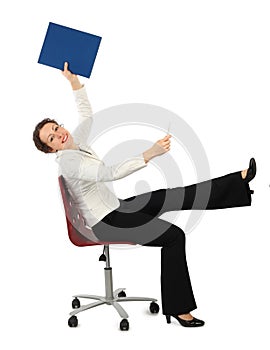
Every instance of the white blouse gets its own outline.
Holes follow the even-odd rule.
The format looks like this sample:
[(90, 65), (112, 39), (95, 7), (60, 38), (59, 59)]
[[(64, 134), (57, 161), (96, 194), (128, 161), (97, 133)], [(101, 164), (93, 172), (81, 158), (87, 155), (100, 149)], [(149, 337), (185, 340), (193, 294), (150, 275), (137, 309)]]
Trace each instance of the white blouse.
[(72, 134), (75, 142), (79, 146), (80, 150), (66, 150), (58, 151), (56, 160), (59, 165), (59, 175), (63, 176), (74, 200), (85, 220), (85, 224), (89, 227), (91, 227), (98, 223), (102, 218), (120, 206), (119, 198), (106, 186), (105, 182), (120, 179), (146, 166), (143, 154), (132, 157), (112, 166), (107, 166), (99, 158), (92, 148), (86, 144), (93, 120), (92, 115), (92, 111), (84, 85), (80, 90), (74, 90), (74, 94), (79, 114), (79, 125)]

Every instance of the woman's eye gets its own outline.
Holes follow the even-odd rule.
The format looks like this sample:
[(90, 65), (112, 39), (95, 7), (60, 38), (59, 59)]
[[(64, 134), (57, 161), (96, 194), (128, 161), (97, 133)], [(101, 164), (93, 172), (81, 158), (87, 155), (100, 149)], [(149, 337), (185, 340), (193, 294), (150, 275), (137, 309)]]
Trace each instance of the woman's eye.
[(59, 127), (57, 125), (55, 128), (55, 131), (57, 131)]

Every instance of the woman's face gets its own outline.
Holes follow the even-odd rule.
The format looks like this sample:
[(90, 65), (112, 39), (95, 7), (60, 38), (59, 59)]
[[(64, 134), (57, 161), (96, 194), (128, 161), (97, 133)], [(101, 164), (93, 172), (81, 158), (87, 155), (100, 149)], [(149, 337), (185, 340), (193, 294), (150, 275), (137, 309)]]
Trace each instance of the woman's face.
[(40, 131), (39, 136), (42, 142), (46, 143), (48, 146), (52, 148), (52, 152), (61, 151), (59, 150), (70, 149), (73, 145), (73, 139), (70, 133), (64, 128), (54, 123), (47, 123), (42, 127)]

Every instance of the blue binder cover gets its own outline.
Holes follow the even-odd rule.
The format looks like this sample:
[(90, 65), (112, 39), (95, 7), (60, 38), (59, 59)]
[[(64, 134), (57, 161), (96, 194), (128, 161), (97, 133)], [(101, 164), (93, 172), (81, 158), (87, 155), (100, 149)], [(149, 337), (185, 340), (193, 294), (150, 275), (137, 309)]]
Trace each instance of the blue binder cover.
[(49, 24), (38, 61), (38, 63), (53, 67), (62, 70), (64, 69), (64, 62), (69, 62), (69, 70), (74, 74), (80, 75), (89, 78), (91, 74), (96, 57), (100, 44), (102, 38), (98, 36), (50, 22)]

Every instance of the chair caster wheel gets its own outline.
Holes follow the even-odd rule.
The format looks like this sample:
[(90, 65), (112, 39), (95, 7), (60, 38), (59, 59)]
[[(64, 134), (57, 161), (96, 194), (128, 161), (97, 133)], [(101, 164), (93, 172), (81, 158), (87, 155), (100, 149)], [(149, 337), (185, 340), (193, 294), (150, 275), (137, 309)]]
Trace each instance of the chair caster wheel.
[(68, 325), (71, 327), (77, 327), (78, 325), (78, 320), (76, 316), (74, 315), (70, 317), (68, 321)]
[(157, 303), (153, 302), (152, 301), (149, 308), (150, 312), (154, 314), (159, 312), (159, 305)]
[(72, 302), (72, 308), (75, 309), (80, 308), (81, 304), (80, 306), (80, 302), (78, 298), (75, 298)]
[(127, 319), (123, 319), (120, 323), (120, 330), (125, 331), (129, 330), (129, 323)]
[(122, 292), (118, 293), (118, 297), (126, 297), (126, 293), (124, 291), (120, 291)]

